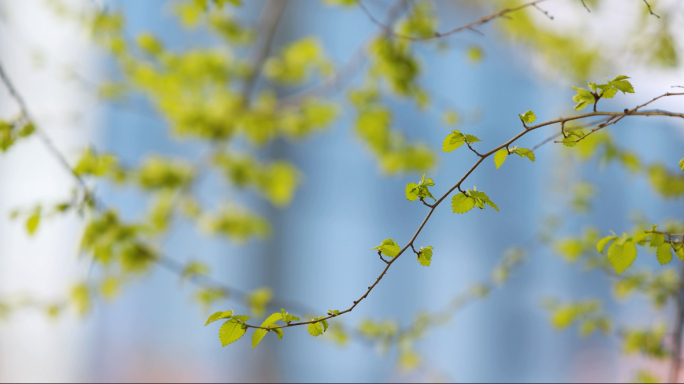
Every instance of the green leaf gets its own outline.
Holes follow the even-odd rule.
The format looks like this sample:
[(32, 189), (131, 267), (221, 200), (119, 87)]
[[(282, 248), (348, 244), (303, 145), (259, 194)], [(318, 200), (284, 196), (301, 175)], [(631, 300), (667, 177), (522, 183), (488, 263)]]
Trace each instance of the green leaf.
[(464, 144), (466, 140), (466, 136), (461, 133), (460, 131), (454, 130), (445, 139), (443, 143), (442, 150), (445, 152), (450, 152), (460, 147)]
[(524, 115), (519, 115), (520, 118), (523, 123), (528, 124), (530, 124), (536, 121), (536, 117), (533, 111), (528, 111), (523, 114)]
[(429, 267), (431, 263), (431, 259), (433, 254), (433, 248), (432, 246), (428, 246), (426, 247), (421, 247), (417, 256), (418, 261), (422, 266)]
[(663, 265), (667, 264), (672, 260), (671, 245), (668, 243), (664, 243), (658, 247), (656, 254), (658, 260), (661, 265)]
[(243, 323), (239, 321), (234, 319), (230, 319), (224, 323), (221, 327), (219, 331), (219, 338), (221, 342), (222, 346), (226, 346), (238, 340), (243, 337), (246, 332), (246, 328)]
[(371, 250), (378, 250), (383, 254), (389, 257), (395, 257), (400, 253), (401, 249), (397, 243), (395, 243), (393, 239), (384, 239), (381, 245), (371, 248)]
[(475, 200), (472, 198), (462, 193), (457, 193), (452, 199), (452, 208), (454, 213), (461, 214), (465, 213), (473, 209), (475, 205)]
[(567, 137), (562, 140), (563, 145), (567, 147), (573, 147), (577, 145), (578, 144), (577, 141), (578, 139), (571, 136)]
[(665, 236), (663, 234), (659, 233), (652, 233), (650, 245), (654, 247), (658, 247), (662, 245), (663, 244), (665, 240)]
[(532, 161), (533, 162), (535, 161), (535, 157), (534, 153), (530, 150), (525, 148), (518, 148), (514, 150), (513, 151), (513, 152), (521, 157), (526, 157)]
[(25, 125), (18, 131), (18, 136), (23, 138), (27, 137), (31, 135), (35, 132), (36, 128), (34, 124), (33, 123), (29, 123)]
[[(278, 321), (283, 320), (282, 313), (274, 313), (266, 318), (261, 325), (262, 328), (267, 328), (274, 324)], [(252, 348), (255, 348), (261, 341), (268, 331), (265, 329), (256, 329), (253, 335), (252, 340)]]
[(324, 332), (323, 326), (322, 322), (318, 322), (316, 323), (312, 323), (308, 325), (308, 330), (311, 335), (316, 337), (322, 335)]
[(484, 209), (484, 204), (488, 205), (493, 208), (498, 212), (498, 208), (489, 198), (484, 192), (478, 191), (470, 191), (471, 198), (472, 197), (475, 201), (475, 205), (479, 207), (480, 209)]
[(578, 111), (583, 109), (590, 104), (595, 104), (596, 100), (593, 94), (588, 90), (581, 88), (575, 87), (571, 87), (578, 93), (572, 99), (578, 104), (574, 108)]
[(495, 153), (494, 158), (495, 163), (497, 170), (504, 163), (507, 158), (509, 154), (508, 149), (504, 148), (502, 148)]
[(606, 246), (609, 242), (613, 241), (616, 237), (617, 236), (607, 236), (598, 241), (596, 248), (599, 253), (603, 253)]
[(214, 313), (208, 318), (206, 324), (205, 322), (205, 326), (221, 319), (231, 317), (232, 315), (232, 311), (220, 311)]
[(632, 240), (635, 244), (644, 245), (643, 243), (644, 243), (646, 238), (652, 234), (644, 231), (639, 231), (634, 235)]
[(267, 333), (269, 331), (262, 329), (256, 329), (252, 337), (252, 348), (256, 348), (261, 341)]
[(29, 235), (33, 236), (37, 230), (40, 223), (41, 217), (41, 211), (40, 207), (37, 207), (34, 211), (32, 215), (27, 219), (26, 224), (26, 229)]
[(240, 320), (238, 321), (244, 322), (248, 321), (250, 318), (250, 316), (242, 315), (234, 315), (233, 314), (232, 319)]
[(465, 137), (465, 141), (470, 144), (477, 142), (481, 142), (482, 140), (473, 135), (466, 135)]
[(418, 194), (416, 189), (418, 185), (419, 184), (413, 183), (408, 183), (405, 190), (405, 194), (408, 200), (410, 201), (414, 201), (418, 198)]
[(679, 165), (682, 171), (684, 171), (684, 158), (682, 158), (679, 163)]
[(284, 334), (283, 330), (281, 328), (277, 328), (273, 330), (277, 335), (279, 339), (279, 340), (283, 338)]
[(614, 79), (613, 80), (608, 82), (608, 84), (620, 91), (624, 93), (635, 93), (634, 89), (630, 82), (625, 80), (630, 78), (626, 76), (619, 76)]
[(617, 94), (618, 90), (619, 89), (612, 87), (611, 87), (604, 89), (600, 94), (601, 98), (610, 99), (614, 97)]
[(622, 245), (618, 240), (608, 247), (608, 260), (614, 268), (618, 275), (625, 271), (635, 260), (637, 256), (637, 249), (633, 242), (629, 241), (625, 241)]
[(684, 261), (684, 245), (680, 245), (678, 249), (675, 249), (675, 253), (680, 260)]

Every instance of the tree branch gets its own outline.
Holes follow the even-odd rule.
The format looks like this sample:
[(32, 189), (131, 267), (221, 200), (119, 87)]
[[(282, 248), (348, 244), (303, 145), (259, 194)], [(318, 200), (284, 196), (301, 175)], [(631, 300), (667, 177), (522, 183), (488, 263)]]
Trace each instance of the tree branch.
[(494, 19), (506, 16), (508, 14), (537, 4), (547, 0), (536, 0), (516, 7), (508, 8), (481, 18), (478, 20), (463, 26), (441, 33), (436, 31), (433, 35), (420, 37), (406, 35), (396, 32), (390, 27), (384, 24), (374, 17), (370, 11), (366, 7), (361, 0), (356, 0), (360, 7), (372, 22), (382, 28), (386, 33), (395, 37), (413, 41), (419, 41), (430, 40), (444, 37), (466, 30), (472, 30), (476, 26), (484, 24)]
[(54, 144), (47, 134), (39, 127), (35, 123), (35, 121), (29, 111), (23, 99), (16, 89), (6, 73), (1, 62), (0, 65), (0, 78), (7, 88), (11, 96), (18, 104), (22, 114), (23, 118), (29, 122), (34, 124), (36, 133), (47, 149), (56, 159), (74, 178), (83, 190), (84, 195), (88, 195), (88, 189), (84, 181), (74, 170), (69, 164), (65, 157)]
[[(627, 110), (624, 112), (594, 112), (566, 118), (561, 118), (531, 126), (519, 133), (503, 144), (482, 155), (468, 171), (442, 196), (436, 201), (410, 240), (393, 259), (389, 261), (375, 281), (365, 292), (360, 298), (354, 301), (350, 307), (342, 311), (337, 315), (329, 315), (321, 318), (321, 319), (288, 324), (279, 326), (262, 327), (245, 324), (246, 328), (251, 328), (269, 330), (281, 328), (286, 328), (316, 323), (336, 317), (352, 311), (362, 301), (363, 301), (384, 277), (390, 268), (404, 253), (409, 247), (413, 247), (414, 242), (430, 218), (432, 214), (442, 201), (444, 201), (453, 191), (457, 189), (461, 190), (461, 185), (482, 163), (486, 158), (492, 155), (502, 148), (506, 148), (528, 133), (543, 127), (564, 122), (582, 119), (595, 116), (667, 116), (684, 118), (684, 113), (673, 113), (661, 111), (633, 112)], [(663, 97), (684, 95), (684, 93), (667, 93), (633, 109), (634, 111), (655, 101)]]

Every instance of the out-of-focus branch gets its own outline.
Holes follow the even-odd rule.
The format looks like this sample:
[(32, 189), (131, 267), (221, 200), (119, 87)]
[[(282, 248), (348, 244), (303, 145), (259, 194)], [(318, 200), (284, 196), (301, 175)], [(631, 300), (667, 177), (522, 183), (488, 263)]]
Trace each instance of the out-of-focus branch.
[(242, 97), (244, 105), (249, 105), (251, 97), (253, 93), (256, 82), (260, 74), (265, 61), (270, 51), (280, 19), (289, 0), (269, 0), (264, 6), (259, 24), (259, 31), (261, 35), (250, 74), (245, 81), (242, 93)]
[(643, 0), (647, 7), (650, 14), (657, 17), (657, 18), (661, 18), (660, 17), (658, 14), (654, 13), (650, 4), (649, 4), (648, 0)]
[(466, 30), (474, 30), (474, 27), (484, 24), (494, 19), (506, 16), (508, 14), (525, 8), (533, 6), (546, 0), (536, 0), (516, 7), (508, 8), (481, 18), (468, 24), (442, 33), (436, 31), (433, 35), (427, 36), (411, 36), (399, 33), (377, 19), (372, 14), (366, 7), (361, 0), (357, 0), (357, 3), (372, 22), (380, 27), (388, 34), (400, 38), (413, 41), (419, 41), (430, 40), (445, 37)]
[(84, 181), (74, 170), (69, 164), (64, 155), (58, 149), (50, 138), (40, 127), (36, 126), (35, 122), (26, 105), (24, 100), (19, 93), (5, 71), (1, 62), (0, 65), (0, 78), (7, 88), (11, 96), (18, 104), (22, 114), (22, 117), (28, 122), (34, 124), (35, 132), (48, 150), (55, 158), (75, 179), (83, 190), (83, 194), (87, 194), (88, 189)]

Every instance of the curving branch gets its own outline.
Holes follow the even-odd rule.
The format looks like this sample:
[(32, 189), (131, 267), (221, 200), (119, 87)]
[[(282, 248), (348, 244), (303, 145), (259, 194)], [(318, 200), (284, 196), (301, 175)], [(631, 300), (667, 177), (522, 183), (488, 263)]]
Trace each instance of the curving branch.
[[(64, 156), (43, 131), (36, 127), (36, 131), (39, 135), (39, 137), (50, 153), (75, 179), (83, 189), (84, 197), (92, 199), (96, 202), (95, 209), (103, 211), (106, 207), (102, 202), (98, 201), (92, 192), (88, 189), (84, 179), (74, 171)], [(239, 298), (243, 299), (247, 297), (249, 293), (222, 283), (208, 276), (193, 276), (188, 280), (193, 284), (204, 287), (217, 288), (227, 293), (237, 294)], [(18, 104), (22, 114), (23, 118), (30, 122), (34, 121), (30, 114), (23, 98), (14, 86), (7, 75), (1, 63), (0, 64), (0, 78), (7, 88), (11, 96)], [(181, 263), (166, 257), (160, 257), (153, 259), (158, 265), (175, 274), (182, 277), (185, 268)], [(286, 306), (300, 310), (306, 313), (315, 312), (302, 303), (279, 299), (275, 299), (267, 305), (270, 307), (279, 307)]]
[[(474, 27), (484, 24), (494, 19), (506, 16), (507, 14), (529, 7), (536, 6), (537, 4), (547, 0), (537, 0), (515, 7), (508, 8), (481, 18), (480, 19), (465, 25), (442, 33), (436, 31), (433, 35), (420, 37), (418, 36), (412, 36), (399, 33), (394, 30), (374, 17), (361, 0), (356, 0), (360, 7), (372, 22), (384, 30), (388, 34), (400, 38), (413, 41), (422, 41), (435, 39), (445, 37), (466, 30), (471, 30), (477, 33), (482, 33), (474, 29)], [(545, 11), (541, 11), (546, 13), (547, 16), (549, 16)]]
[(24, 100), (19, 93), (7, 75), (1, 62), (0, 64), (0, 78), (7, 88), (11, 96), (17, 103), (20, 109), (23, 119), (30, 123), (33, 123), (35, 127), (35, 132), (48, 150), (65, 169), (72, 175), (83, 190), (84, 195), (88, 195), (88, 189), (83, 178), (79, 176), (69, 164), (64, 155), (59, 150), (47, 134), (39, 127), (35, 125), (35, 121), (29, 111)]
[(563, 124), (567, 122), (593, 117), (604, 116), (612, 117), (620, 119), (629, 116), (664, 116), (684, 118), (684, 113), (677, 113), (662, 111), (647, 111), (639, 112), (638, 109), (651, 103), (661, 98), (672, 96), (684, 96), (684, 93), (666, 93), (642, 105), (638, 106), (631, 110), (626, 109), (622, 112), (593, 112), (565, 118), (560, 118), (535, 125), (529, 126), (506, 142), (493, 149), (486, 153), (480, 155), (480, 157), (470, 169), (443, 195), (434, 203), (414, 234), (409, 241), (401, 250), (398, 255), (391, 259), (376, 279), (358, 299), (353, 301), (353, 305), (337, 314), (331, 314), (316, 320), (305, 321), (276, 326), (262, 327), (253, 325), (245, 324), (246, 328), (262, 329), (270, 331), (271, 330), (311, 324), (331, 319), (350, 312), (361, 302), (367, 297), (387, 273), (390, 267), (404, 254), (406, 250), (413, 247), (415, 241), (438, 206), (453, 192), (457, 189), (462, 192), (461, 185), (483, 162), (487, 158), (501, 149), (506, 148), (527, 134), (540, 128), (556, 124)]

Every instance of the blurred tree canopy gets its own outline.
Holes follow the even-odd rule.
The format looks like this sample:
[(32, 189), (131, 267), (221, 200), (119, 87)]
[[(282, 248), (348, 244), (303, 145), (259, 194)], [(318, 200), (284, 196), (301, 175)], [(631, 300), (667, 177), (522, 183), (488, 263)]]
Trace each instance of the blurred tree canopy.
[[(435, 209), (449, 209), (466, 219), (481, 209), (506, 209), (494, 201), (506, 191), (467, 189), (461, 184), (485, 162), (506, 173), (507, 161), (536, 162), (535, 148), (518, 148), (516, 140), (542, 127), (557, 126), (556, 134), (541, 143), (566, 148), (574, 162), (617, 163), (648, 182), (664, 202), (684, 196), (684, 160), (648, 164), (632, 149), (620, 147), (610, 132), (619, 121), (647, 115), (676, 120), (684, 118), (684, 112), (652, 109), (661, 98), (682, 98), (684, 89), (672, 87), (656, 95), (642, 95), (642, 104), (613, 111), (601, 109), (601, 100), (639, 92), (621, 72), (602, 83), (594, 73), (620, 67), (623, 61), (654, 70), (680, 67), (682, 8), (676, 1), (623, 0), (619, 6), (634, 10), (635, 18), (612, 13), (617, 5), (605, 0), (555, 0), (524, 2), (512, 0), (465, 0), (447, 3), (428, 1), (323, 0), (338, 12), (360, 12), (376, 27), (376, 33), (361, 44), (345, 63), (334, 63), (318, 36), (306, 36), (276, 48), (272, 45), (288, 0), (266, 0), (258, 23), (247, 22), (240, 14), (241, 0), (180, 0), (169, 5), (180, 26), (190, 33), (200, 31), (212, 39), (185, 49), (170, 49), (165, 37), (146, 32), (128, 36), (124, 14), (112, 6), (71, 9), (68, 3), (52, 0), (47, 4), (67, 21), (81, 24), (100, 48), (115, 61), (117, 74), (99, 85), (100, 98), (113, 103), (144, 99), (165, 119), (169, 135), (188, 145), (202, 144), (204, 151), (197, 159), (151, 155), (139, 164), (124, 164), (116, 154), (85, 147), (76, 163), (62, 156), (32, 117), (32, 109), (13, 85), (11, 75), (0, 67), (3, 82), (22, 112), (17, 116), (0, 116), (0, 151), (21, 151), (19, 143), (37, 136), (74, 177), (75, 187), (67, 199), (53, 206), (36, 201), (36, 207), (11, 212), (31, 236), (41, 229), (41, 221), (77, 211), (85, 222), (80, 252), (93, 260), (97, 273), (75, 285), (64, 301), (47, 303), (0, 298), (0, 317), (25, 307), (42, 307), (49, 316), (57, 316), (69, 307), (86, 317), (97, 299), (113, 300), (128, 283), (144, 278), (152, 268), (165, 268), (196, 287), (195, 301), (208, 309), (225, 300), (242, 300), (251, 310), (247, 315), (228, 310), (212, 313), (206, 324), (220, 321), (219, 341), (225, 346), (237, 341), (252, 329), (251, 344), (255, 348), (269, 332), (282, 339), (287, 332), (307, 331), (343, 345), (353, 338), (362, 338), (385, 349), (397, 347), (400, 367), (411, 370), (421, 362), (413, 345), (431, 329), (445, 325), (463, 305), (503, 286), (514, 269), (526, 261), (524, 248), (510, 248), (488, 282), (474, 286), (438, 313), (418, 313), (410, 326), (402, 328), (396, 320), (366, 320), (351, 328), (334, 319), (359, 306), (402, 254), (414, 253), (417, 268), (429, 267), (442, 251), (420, 241), (419, 233)], [(271, 159), (263, 149), (278, 139), (296, 143), (313, 135), (324, 135), (343, 113), (351, 113), (361, 150), (370, 152), (384, 175), (413, 175), (404, 192), (408, 201), (428, 213), (424, 221), (412, 224), (418, 229), (411, 239), (379, 239), (374, 249), (358, 243), (358, 250), (378, 253), (382, 272), (350, 307), (314, 314), (299, 302), (294, 309), (267, 286), (247, 293), (211, 277), (211, 267), (203, 262), (180, 263), (161, 253), (159, 245), (174, 221), (185, 220), (204, 232), (237, 244), (261, 240), (272, 234), (270, 222), (239, 201), (199, 201), (196, 185), (204, 173), (220, 174), (232, 189), (251, 194), (280, 209), (291, 203), (304, 175), (289, 159)], [(602, 271), (612, 280), (618, 299), (640, 292), (650, 298), (655, 311), (670, 303), (677, 308), (673, 321), (645, 330), (617, 324), (598, 300), (566, 303), (550, 299), (546, 304), (552, 326), (562, 329), (577, 325), (582, 336), (598, 332), (619, 336), (626, 354), (636, 353), (672, 363), (670, 381), (678, 380), (684, 315), (684, 268), (640, 272), (628, 268), (637, 257), (655, 256), (661, 265), (684, 261), (684, 218), (663, 223), (638, 222), (631, 228), (590, 228), (576, 237), (557, 238), (551, 226), (540, 232), (537, 242), (549, 246), (571, 263)], [(540, 123), (541, 111), (520, 111), (520, 132), (504, 143), (486, 143), (470, 133), (468, 123), (457, 108), (435, 106), (433, 93), (420, 82), (426, 71), (420, 51), (453, 49), (444, 40), (458, 33), (478, 34), (487, 27), (486, 39), (498, 39), (528, 54), (542, 76), (558, 76), (570, 80), (576, 93), (561, 118)], [(424, 112), (437, 107), (451, 130), (441, 143), (431, 143), (406, 132), (390, 105), (393, 99), (409, 102)], [(104, 204), (95, 191), (99, 182), (136, 188), (148, 196), (149, 209), (133, 221), (123, 220), (117, 207)], [(454, 151), (472, 151), (473, 163), (458, 179), (439, 180), (429, 177), (437, 166), (437, 159)], [(580, 212), (591, 210), (592, 184), (580, 183), (573, 186), (572, 207)], [(625, 16), (618, 39), (597, 39), (602, 22)], [(439, 17), (442, 9), (462, 11), (474, 19), (463, 25), (448, 25)], [(474, 65), (486, 56), (479, 45), (460, 48)], [(637, 381), (660, 380), (650, 372), (638, 370)], [(452, 185), (444, 195), (433, 196), (430, 187)], [(553, 2), (561, 2), (563, 15), (546, 10)]]

